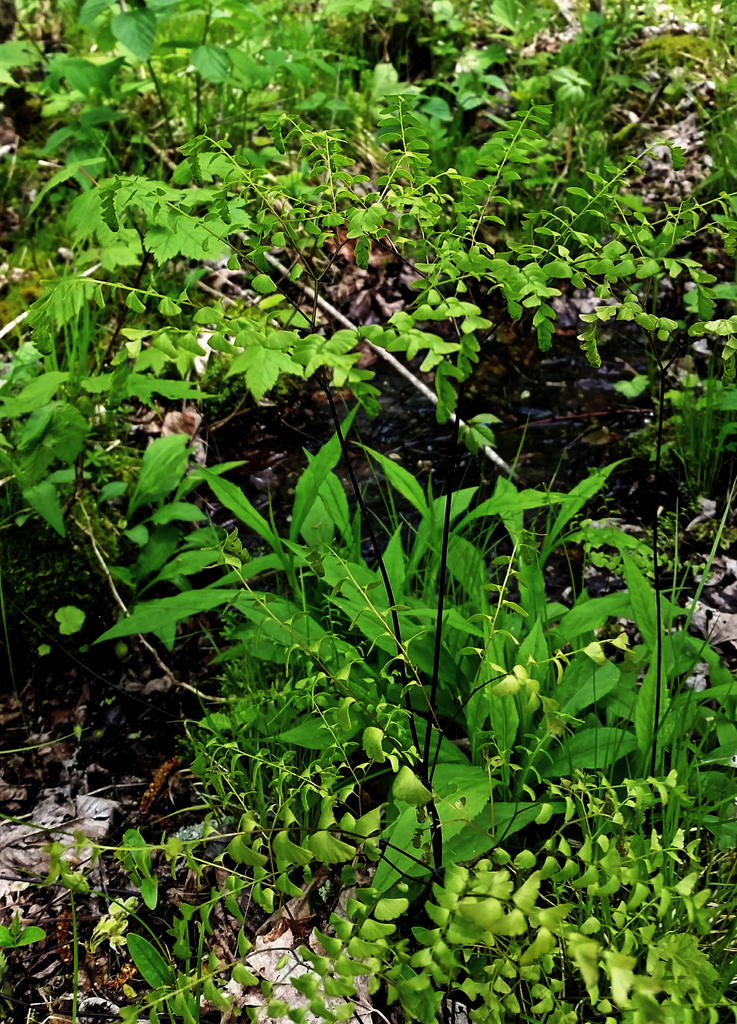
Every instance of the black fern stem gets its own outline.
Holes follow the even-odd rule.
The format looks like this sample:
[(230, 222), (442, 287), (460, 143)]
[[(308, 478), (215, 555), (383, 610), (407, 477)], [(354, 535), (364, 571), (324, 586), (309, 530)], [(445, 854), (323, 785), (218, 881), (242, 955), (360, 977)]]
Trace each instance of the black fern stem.
[(381, 573), (390, 607), (394, 637), (397, 648), (397, 657), (405, 705), (408, 712), (413, 743), (419, 752), (420, 746), (409, 695), (407, 674), (401, 638), (400, 626), (393, 591), (373, 527), (354, 472), (331, 390), (321, 373), (317, 372), (315, 376), (327, 399), (343, 457), (349, 476), (352, 488)]
[[(454, 480), (457, 462), (460, 421), (460, 409), (463, 393), (463, 382), (460, 383), (456, 406), (456, 414), (448, 460), (448, 469), (443, 491), (446, 500), (444, 516), (438, 586), (438, 600), (436, 618), (436, 630), (429, 702), (431, 712), (436, 708), (442, 646), (442, 631), (446, 582), (452, 499), (454, 492)], [(431, 767), (430, 758), (430, 750), (432, 734), (432, 720), (428, 717), (423, 754), (423, 768), (427, 778), (431, 781), (437, 759), (437, 753)], [(438, 734), (438, 750), (442, 738)]]
[(682, 347), (678, 346), (676, 352), (664, 365), (651, 336), (651, 345), (657, 364), (659, 375), (658, 404), (658, 420), (656, 441), (655, 476), (654, 488), (656, 495), (656, 506), (653, 521), (653, 572), (655, 592), (656, 632), (656, 685), (653, 736), (650, 771), (651, 776), (655, 776), (657, 767), (658, 736), (661, 725), (661, 701), (663, 658), (662, 607), (661, 592), (661, 571), (659, 555), (659, 541), (660, 535), (659, 524), (661, 508), (657, 505), (661, 479), (661, 457), (664, 440), (664, 413), (666, 373), (682, 353)]
[[(99, 365), (99, 371), (102, 371), (105, 364), (110, 357), (116, 344), (117, 340), (126, 320), (128, 312), (128, 307), (123, 305), (114, 327), (113, 331)], [(145, 271), (148, 264), (151, 259), (151, 253), (143, 247), (142, 258), (130, 294), (134, 293), (139, 288)]]
[[(331, 389), (319, 371), (315, 376), (327, 399), (343, 457), (362, 518), (374, 551), (389, 601), (393, 632), (397, 649), (397, 658), (404, 703), (408, 716), (413, 744), (419, 753), (420, 746), (414, 714), (411, 703), (399, 621), (393, 592), (386, 568), (368, 512), (350, 461), (347, 445), (343, 433)], [(431, 827), (433, 858), (436, 870), (442, 870), (443, 862), (442, 831), (439, 815), (434, 799), (429, 800), (428, 809), (432, 823)], [(422, 773), (420, 777), (423, 784), (430, 789), (430, 781), (427, 777), (425, 769), (426, 759), (423, 759)], [(430, 728), (430, 722), (428, 718), (428, 735)], [(434, 705), (430, 704), (430, 712)]]
[(658, 421), (656, 444), (655, 477), (656, 507), (653, 522), (653, 570), (655, 590), (656, 630), (656, 680), (654, 725), (650, 772), (651, 776), (656, 776), (658, 741), (658, 733), (660, 724), (663, 650), (661, 596), (660, 591), (659, 530), (660, 508), (658, 504), (660, 484), (661, 460), (661, 451), (664, 438), (664, 421), (665, 369), (656, 351), (656, 355), (659, 372)]

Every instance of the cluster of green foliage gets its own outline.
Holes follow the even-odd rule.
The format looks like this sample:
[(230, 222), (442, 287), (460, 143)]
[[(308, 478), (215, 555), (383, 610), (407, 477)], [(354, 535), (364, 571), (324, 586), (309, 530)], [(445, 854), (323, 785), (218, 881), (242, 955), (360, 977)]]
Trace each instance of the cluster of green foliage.
[[(149, 634), (171, 650), (181, 623), (202, 612), (219, 612), (218, 659), (227, 699), (189, 727), (192, 768), (209, 811), (201, 835), (172, 834), (153, 846), (135, 828), (112, 850), (75, 836), (76, 854), (116, 856), (142, 900), (116, 904), (91, 941), (126, 946), (149, 990), (142, 1003), (152, 1014), (199, 1021), (202, 1001), (226, 1010), (228, 982), (259, 989), (270, 1018), (348, 1020), (360, 999), (376, 996), (425, 1024), (462, 1002), (478, 1024), (511, 1020), (712, 1022), (732, 1006), (734, 906), (727, 852), (736, 842), (737, 686), (714, 650), (687, 632), (690, 610), (662, 592), (657, 522), (652, 545), (580, 517), (618, 466), (594, 472), (568, 493), (521, 490), (502, 477), (486, 501), (470, 486), (441, 495), (379, 452), (366, 452), (385, 488), (385, 523), (371, 519), (357, 484), (350, 502), (335, 471), (357, 408), (379, 415), (381, 395), (375, 373), (359, 366), (359, 342), (414, 361), (433, 374), (439, 422), (450, 422), (494, 328), (490, 306), (534, 333), (543, 352), (553, 345), (554, 300), (564, 287), (591, 288), (599, 301), (579, 342), (596, 367), (602, 331), (635, 331), (650, 354), (660, 407), (655, 463), (662, 459), (665, 402), (678, 409), (682, 451), (730, 444), (737, 329), (723, 287), (692, 250), (705, 230), (736, 251), (736, 196), (709, 192), (649, 217), (627, 189), (641, 162), (590, 144), (619, 90), (642, 90), (642, 79), (611, 67), (638, 24), (632, 12), (582, 14), (577, 38), (555, 55), (524, 56), (524, 46), (556, 17), (546, 6), (494, 0), (485, 51), (475, 48), (476, 5), (327, 1), (311, 19), (296, 5), (117, 4), (85, 0), (77, 22), (78, 50), (45, 56), (42, 77), (24, 84), (60, 124), (43, 151), (65, 159), (24, 211), (30, 226), (55, 202), (65, 210), (55, 229), (74, 253), (76, 271), (52, 281), (31, 308), (0, 392), (3, 560), (15, 533), (80, 547), (127, 611), (95, 641), (109, 648), (134, 633)], [(255, 405), (281, 381), (319, 381), (333, 410), (336, 431), (299, 477), (286, 535), (226, 477), (233, 464), (194, 466), (185, 434), (158, 438), (142, 454), (119, 443), (127, 409), (159, 399), (207, 402), (193, 374), (208, 353), (216, 380), (233, 380)], [(304, 999), (293, 1009), (281, 983), (253, 973), (246, 927), (239, 928), (236, 965), (222, 963), (209, 946), (216, 906), (243, 927), (245, 896), (269, 914), (324, 874), (321, 949), (302, 947), (292, 985)], [(316, 318), (322, 283), (347, 243), (360, 269), (379, 251), (413, 268), (417, 298), (385, 322), (325, 332)], [(555, 549), (576, 543), (622, 578), (622, 588), (594, 599), (574, 577), (572, 606), (549, 600), (545, 572)], [(165, 939), (148, 924), (160, 898), (153, 853), (199, 877), (214, 862), (225, 880), (198, 906), (182, 904)], [(692, 337), (718, 346), (723, 381), (668, 394), (667, 371)], [(195, 287), (205, 260), (224, 261), (248, 281), (253, 304), (205, 305)], [(215, 528), (192, 497), (205, 487), (259, 542), (250, 556), (241, 537)], [(513, 95), (515, 112), (496, 109), (488, 137), (467, 146), (465, 117), (496, 91)], [(688, 278), (691, 289), (680, 321), (658, 314), (658, 283)], [(49, 878), (79, 896), (90, 892), (89, 870), (73, 871), (55, 844)], [(493, 444), (491, 410), (458, 431), (472, 453)], [(32, 67), (38, 46), (21, 39), (0, 47), (8, 67)], [(12, 949), (41, 937), (17, 921), (0, 931), (0, 945)], [(419, 85), (411, 80), (413, 34), (426, 41), (429, 67)], [(68, 636), (84, 621), (67, 602), (46, 610)], [(146, 121), (151, 104), (165, 115), (169, 138), (152, 140)], [(566, 157), (566, 176), (551, 169), (577, 128), (580, 151)], [(331, 388), (348, 389), (355, 402), (340, 422)], [(711, 678), (704, 692), (683, 684), (703, 661)], [(193, 95), (182, 98), (181, 79), (191, 65), (196, 73)], [(314, 302), (296, 302), (294, 283), (306, 284)], [(137, 1021), (141, 1001), (121, 1011)]]

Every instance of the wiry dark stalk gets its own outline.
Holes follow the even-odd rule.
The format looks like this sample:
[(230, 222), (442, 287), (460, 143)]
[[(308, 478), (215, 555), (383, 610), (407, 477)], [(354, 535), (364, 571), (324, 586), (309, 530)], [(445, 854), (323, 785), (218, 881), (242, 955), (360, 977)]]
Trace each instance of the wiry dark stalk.
[[(651, 753), (650, 775), (655, 776), (657, 767), (658, 735), (661, 725), (661, 709), (663, 658), (662, 609), (661, 590), (661, 571), (659, 553), (659, 542), (660, 536), (659, 523), (661, 508), (656, 505), (653, 523), (653, 571), (655, 594), (656, 644), (656, 683), (653, 738)], [(664, 414), (666, 377), (667, 372), (681, 353), (680, 347), (667, 363), (664, 365), (651, 338), (651, 346), (655, 356), (659, 373), (658, 414), (654, 484), (657, 502), (660, 488), (661, 466), (661, 457), (664, 438)]]
[[(117, 320), (112, 334), (99, 365), (101, 371), (111, 354), (127, 317), (129, 309), (124, 304)], [(142, 259), (137, 272), (132, 288), (135, 292), (139, 287), (145, 270), (151, 258), (151, 254), (148, 250), (144, 249)]]
[[(439, 683), (440, 663), (442, 648), (442, 630), (446, 582), (452, 499), (454, 492), (454, 479), (457, 460), (460, 420), (460, 407), (464, 384), (460, 384), (456, 408), (456, 415), (448, 462), (448, 470), (443, 490), (446, 500), (444, 515), (438, 586), (438, 598), (436, 620), (436, 630), (429, 704), (431, 709), (436, 707)], [(431, 722), (428, 718), (423, 755), (423, 766), (426, 776), (431, 780), (435, 765), (430, 766), (430, 750), (432, 733)], [(440, 735), (438, 735), (438, 747), (440, 743)]]
[[(392, 618), (392, 628), (397, 649), (397, 658), (404, 703), (408, 716), (412, 741), (419, 753), (420, 746), (414, 714), (410, 700), (408, 679), (399, 620), (393, 591), (373, 527), (351, 463), (347, 446), (331, 390), (319, 371), (315, 376), (327, 399), (343, 457), (362, 518), (374, 551), (385, 588)], [(442, 870), (443, 861), (442, 830), (438, 811), (434, 800), (430, 799), (427, 805), (431, 820), (431, 833), (434, 865), (437, 870)], [(423, 757), (420, 780), (427, 788), (431, 788), (426, 772), (427, 757)], [(431, 726), (429, 719), (427, 726), (429, 735)], [(432, 702), (429, 706), (431, 712), (433, 707)]]
[(358, 504), (362, 520), (367, 532), (377, 560), (389, 603), (392, 622), (392, 628), (397, 649), (397, 657), (405, 705), (409, 717), (412, 740), (419, 752), (420, 746), (409, 695), (407, 674), (401, 637), (400, 625), (393, 592), (384, 561), (359, 485), (354, 473), (347, 446), (331, 390), (321, 373), (317, 372), (315, 376), (327, 399), (343, 457), (349, 476), (352, 488)]
[(659, 380), (658, 411), (658, 420), (656, 440), (655, 479), (656, 505), (653, 523), (653, 570), (655, 591), (656, 633), (656, 682), (653, 741), (652, 745), (650, 774), (655, 777), (656, 769), (658, 742), (657, 737), (660, 724), (663, 651), (662, 622), (662, 609), (660, 588), (659, 531), (660, 508), (658, 504), (661, 464), (661, 452), (664, 436), (665, 370), (658, 356)]

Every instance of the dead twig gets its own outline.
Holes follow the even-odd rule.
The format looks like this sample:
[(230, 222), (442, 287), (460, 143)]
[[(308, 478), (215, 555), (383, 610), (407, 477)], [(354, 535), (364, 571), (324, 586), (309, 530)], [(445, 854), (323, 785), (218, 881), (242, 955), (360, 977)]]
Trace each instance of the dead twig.
[[(114, 599), (126, 618), (130, 616), (130, 612), (119, 594), (114, 581), (95, 539), (90, 518), (84, 505), (79, 502), (88, 524), (87, 529), (75, 519), (77, 527), (89, 537), (93, 551), (99, 563), (106, 578)], [(137, 634), (139, 641), (152, 656), (159, 670), (176, 685), (188, 691), (204, 701), (224, 702), (226, 698), (208, 696), (189, 684), (177, 679), (172, 670), (163, 661), (156, 650), (141, 634)]]
[[(389, 352), (366, 339), (362, 339), (368, 347), (408, 381), (430, 401), (437, 406), (438, 402), (437, 396), (424, 382), (419, 379), (401, 362)], [(338, 310), (323, 298), (308, 284), (298, 279), (292, 283), (317, 304), (319, 308), (329, 315), (333, 320), (350, 330), (357, 331), (358, 327)], [(487, 458), (500, 470), (510, 477), (514, 474), (510, 466), (490, 446), (484, 446), (483, 451)], [(268, 263), (284, 277), (288, 276), (289, 270), (282, 265), (280, 261), (269, 253), (263, 253), (264, 257)], [(458, 424), (463, 429), (467, 428), (467, 424), (461, 419)], [(452, 413), (450, 419), (452, 423), (456, 422), (456, 414)]]

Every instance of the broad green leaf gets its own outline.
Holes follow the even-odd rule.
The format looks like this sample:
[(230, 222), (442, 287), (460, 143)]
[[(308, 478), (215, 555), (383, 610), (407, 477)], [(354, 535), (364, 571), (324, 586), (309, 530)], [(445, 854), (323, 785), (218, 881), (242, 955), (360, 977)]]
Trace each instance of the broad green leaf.
[(266, 521), (256, 510), (240, 489), (228, 481), (224, 480), (213, 471), (204, 468), (199, 470), (200, 475), (210, 487), (218, 500), (251, 530), (264, 540), (275, 550), (281, 550), (278, 538)]
[(235, 358), (227, 374), (228, 377), (238, 374), (244, 374), (246, 385), (253, 396), (258, 402), (274, 387), (281, 373), (289, 373), (302, 376), (302, 367), (292, 359), (288, 353), (275, 348), (262, 347), (254, 345), (249, 347)]
[(0, 926), (0, 949), (5, 948), (18, 948), (43, 940), (46, 936), (46, 932), (41, 928), (37, 926), (29, 926), (23, 927), (17, 935), (13, 934), (6, 926)]
[(230, 63), (227, 51), (218, 46), (206, 44), (195, 47), (191, 52), (190, 58), (193, 65), (206, 81), (215, 84), (221, 84), (227, 80), (230, 68)]
[(628, 398), (636, 398), (643, 394), (647, 389), (649, 385), (649, 379), (646, 375), (638, 374), (631, 379), (618, 381), (613, 384), (615, 389)]
[(127, 945), (134, 963), (140, 974), (149, 985), (154, 988), (173, 985), (175, 980), (175, 974), (172, 968), (166, 962), (156, 948), (145, 938), (135, 933), (128, 934)]
[(176, 521), (187, 522), (207, 521), (207, 515), (194, 505), (186, 502), (173, 502), (163, 506), (154, 513), (147, 521), (157, 525), (162, 525), (167, 523)]
[(152, 11), (144, 7), (139, 7), (119, 14), (112, 20), (111, 27), (113, 34), (135, 57), (144, 62), (150, 59), (154, 44), (156, 29), (156, 18)]
[(0, 389), (0, 417), (15, 418), (30, 413), (49, 402), (61, 385), (67, 381), (69, 374), (61, 371), (47, 371), (26, 386), (15, 396), (5, 396), (4, 389)]
[(180, 306), (167, 296), (161, 298), (158, 304), (158, 311), (163, 316), (170, 317), (179, 315), (182, 311)]
[(220, 607), (235, 598), (236, 591), (213, 588), (202, 590), (188, 591), (165, 598), (142, 603), (136, 606), (128, 617), (124, 618), (98, 638), (95, 643), (139, 633), (167, 634), (176, 624), (194, 615)]
[(593, 641), (583, 648), (583, 653), (587, 656), (599, 667), (605, 664), (607, 659), (601, 643), (597, 641)]
[(24, 501), (29, 505), (47, 522), (52, 526), (60, 536), (65, 537), (66, 533), (58, 489), (46, 480), (30, 488), (25, 489), (22, 493)]
[(599, 971), (599, 955), (601, 948), (600, 944), (593, 939), (587, 938), (580, 934), (575, 933), (567, 939), (567, 947), (568, 953), (580, 971), (587, 989), (591, 992), (596, 989), (596, 995), (599, 996), (597, 987)]
[[(341, 456), (341, 451), (337, 432), (330, 439), (310, 461), (308, 467), (301, 475), (296, 485), (290, 527), (290, 539), (296, 541), (300, 534), (305, 518), (316, 500), (326, 477), (336, 466)], [(356, 405), (344, 420), (341, 427), (344, 437), (348, 433), (358, 408)]]
[(660, 267), (659, 263), (655, 259), (649, 258), (645, 258), (640, 263), (636, 272), (636, 277), (641, 280), (648, 277), (651, 277), (659, 273)]
[(657, 641), (655, 592), (633, 560), (624, 551), (622, 555), (625, 578), (632, 605), (633, 618), (651, 652), (655, 651)]
[(145, 312), (146, 308), (134, 290), (127, 293), (125, 301), (126, 307), (136, 312)]
[(126, 518), (130, 521), (137, 510), (145, 504), (152, 504), (163, 499), (177, 487), (185, 473), (189, 458), (189, 452), (186, 447), (188, 439), (187, 434), (175, 434), (156, 439), (145, 451), (136, 487), (131, 497)]
[(386, 754), (383, 749), (383, 742), (384, 734), (382, 730), (373, 726), (365, 728), (362, 739), (362, 745), (367, 756), (379, 763), (383, 763), (386, 759)]
[(605, 950), (604, 955), (605, 962), (610, 977), (612, 989), (612, 997), (615, 1003), (621, 1008), (627, 1004), (630, 990), (635, 982), (634, 968), (637, 962), (636, 958), (614, 950)]
[(130, 398), (136, 398), (144, 404), (153, 405), (152, 396), (155, 394), (174, 401), (200, 401), (212, 397), (198, 389), (186, 380), (161, 379), (134, 372), (128, 375), (125, 380), (125, 395)]
[(562, 645), (575, 643), (577, 639), (594, 630), (605, 625), (608, 619), (616, 617), (631, 618), (633, 614), (631, 595), (621, 591), (598, 598), (588, 598), (578, 601), (568, 613), (562, 616), (555, 630), (556, 642)]
[(78, 24), (83, 28), (88, 28), (99, 15), (111, 7), (116, 0), (85, 0), (79, 13), (78, 20)]
[(581, 711), (589, 707), (593, 707), (617, 686), (620, 680), (621, 673), (615, 664), (607, 660), (599, 667), (582, 654), (577, 654), (565, 670), (561, 681), (555, 694), (555, 698), (559, 703), (559, 711), (576, 718)]
[[(315, 721), (314, 715), (306, 715), (304, 720), (279, 734), (279, 739), (286, 744), (300, 746), (307, 749), (324, 750), (332, 747), (336, 741), (336, 735), (324, 723)], [(284, 636), (287, 642), (292, 637)]]
[(558, 946), (558, 939), (547, 928), (541, 927), (532, 943), (526, 948), (521, 957), (519, 962), (522, 967), (532, 963), (537, 959), (553, 951)]
[(383, 470), (387, 480), (397, 491), (419, 511), (423, 513), (427, 511), (427, 501), (424, 493), (416, 478), (403, 467), (388, 457), (376, 451), (363, 448), (370, 459), (379, 463)]
[(551, 763), (544, 755), (535, 763), (543, 778), (557, 778), (571, 775), (575, 769), (593, 769), (609, 771), (618, 759), (634, 751), (638, 745), (634, 735), (621, 729), (604, 726), (600, 727), (582, 727), (573, 735), (552, 749), (553, 758)]
[(534, 910), (539, 892), (542, 878), (540, 870), (534, 872), (528, 877), (520, 888), (516, 890), (512, 898), (515, 905), (520, 910), (526, 915), (530, 915)]
[(262, 294), (270, 294), (276, 292), (276, 286), (269, 276), (265, 274), (255, 276), (251, 283), (254, 290)]
[(140, 888), (142, 898), (146, 906), (152, 910), (156, 907), (158, 900), (158, 882), (156, 877), (145, 877), (141, 879)]

